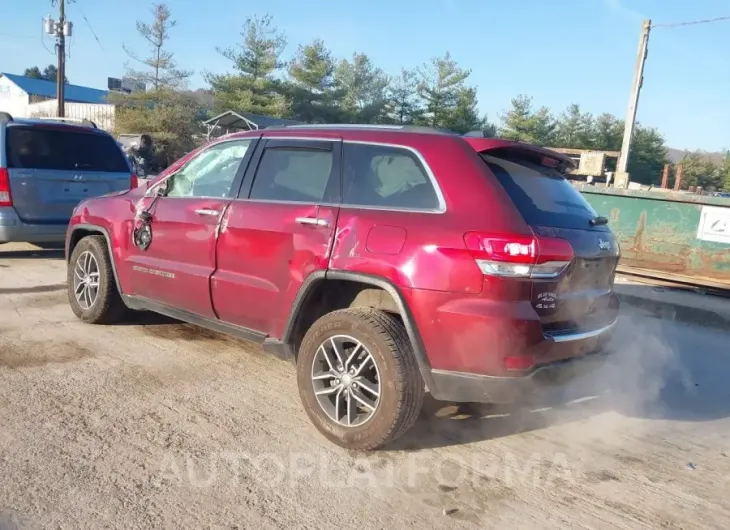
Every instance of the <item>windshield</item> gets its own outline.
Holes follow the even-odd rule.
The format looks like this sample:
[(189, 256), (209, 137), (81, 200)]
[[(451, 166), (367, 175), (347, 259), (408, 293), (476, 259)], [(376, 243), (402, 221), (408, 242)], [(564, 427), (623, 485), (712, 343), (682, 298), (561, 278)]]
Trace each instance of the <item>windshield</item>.
[(510, 160), (482, 154), (482, 158), (515, 204), (528, 225), (604, 231), (609, 230), (604, 226), (592, 226), (589, 222), (599, 216), (577, 189), (556, 170), (532, 164), (522, 160)]

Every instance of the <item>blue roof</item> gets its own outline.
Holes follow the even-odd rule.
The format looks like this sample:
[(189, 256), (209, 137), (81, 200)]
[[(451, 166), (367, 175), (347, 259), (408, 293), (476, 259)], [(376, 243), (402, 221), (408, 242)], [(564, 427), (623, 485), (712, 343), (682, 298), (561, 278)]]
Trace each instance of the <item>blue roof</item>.
[[(30, 78), (18, 75), (4, 73), (0, 73), (0, 76), (4, 76), (30, 95), (52, 98), (56, 98), (56, 82)], [(64, 99), (71, 102), (90, 103), (107, 103), (108, 91), (96, 89), (70, 84), (65, 85)]]

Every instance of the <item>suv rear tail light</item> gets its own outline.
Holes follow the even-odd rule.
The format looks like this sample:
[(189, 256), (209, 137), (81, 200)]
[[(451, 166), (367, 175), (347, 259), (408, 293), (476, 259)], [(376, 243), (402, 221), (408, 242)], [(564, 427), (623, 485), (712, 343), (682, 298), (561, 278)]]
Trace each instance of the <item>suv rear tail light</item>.
[(139, 184), (137, 175), (132, 173), (130, 183), (130, 188), (132, 189), (137, 188)]
[(574, 250), (568, 241), (563, 239), (518, 235), (514, 236), (494, 235), (471, 232), (464, 235), (464, 240), (467, 248), (471, 253), (483, 274), (493, 276), (521, 278), (552, 278), (560, 275), (570, 264), (574, 257)]
[(8, 207), (13, 205), (12, 196), (11, 198), (10, 182), (8, 170), (4, 168), (0, 168), (0, 207)]

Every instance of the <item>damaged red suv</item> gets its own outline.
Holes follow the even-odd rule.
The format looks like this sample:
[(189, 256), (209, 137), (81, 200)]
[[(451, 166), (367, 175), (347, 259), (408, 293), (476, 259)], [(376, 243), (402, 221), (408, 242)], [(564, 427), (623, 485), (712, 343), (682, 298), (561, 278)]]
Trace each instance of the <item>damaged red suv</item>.
[(404, 434), (415, 422), (426, 390), (438, 400), (454, 402), (502, 402), (515, 400), (544, 380), (561, 380), (585, 359), (601, 352), (618, 316), (618, 300), (612, 289), (620, 249), (606, 223), (563, 176), (574, 162), (559, 153), (520, 143), (413, 127), (332, 125), (287, 127), (227, 135), (186, 156), (144, 187), (83, 201), (74, 211), (66, 239), (69, 302), (75, 314), (84, 322), (111, 324), (125, 318), (129, 310), (148, 310), (262, 344), (264, 349), (295, 363), (301, 400), (314, 425), (332, 442), (353, 449), (375, 449)]

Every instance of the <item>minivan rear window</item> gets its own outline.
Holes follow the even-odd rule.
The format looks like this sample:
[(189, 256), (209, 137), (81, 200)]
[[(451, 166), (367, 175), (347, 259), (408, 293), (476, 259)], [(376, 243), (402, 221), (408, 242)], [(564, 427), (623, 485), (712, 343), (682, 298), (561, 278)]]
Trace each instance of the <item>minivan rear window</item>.
[(603, 231), (608, 230), (605, 226), (592, 226), (589, 222), (599, 216), (577, 189), (556, 170), (520, 160), (510, 160), (482, 154), (485, 162), (517, 207), (527, 224), (534, 226), (546, 226), (560, 228), (595, 230)]
[(116, 141), (108, 135), (69, 129), (54, 129), (43, 127), (28, 127), (15, 125), (6, 129), (6, 147), (8, 168), (105, 172), (130, 173), (129, 165)]

